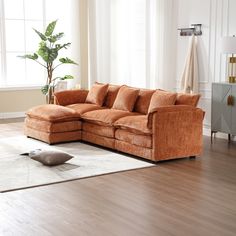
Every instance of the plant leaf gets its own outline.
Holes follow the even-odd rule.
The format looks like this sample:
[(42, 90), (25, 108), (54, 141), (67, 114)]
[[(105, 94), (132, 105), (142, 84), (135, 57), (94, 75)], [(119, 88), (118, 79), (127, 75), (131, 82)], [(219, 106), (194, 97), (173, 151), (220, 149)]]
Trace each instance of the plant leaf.
[(75, 78), (71, 75), (66, 75), (63, 77), (61, 77), (61, 81), (62, 80), (74, 79)]
[(49, 24), (46, 29), (45, 34), (47, 37), (51, 36), (53, 32), (57, 22), (57, 21), (57, 20), (50, 23)]
[(75, 78), (71, 75), (66, 75), (63, 77), (59, 77), (61, 76), (56, 77), (53, 79), (52, 80), (51, 84), (56, 84), (54, 83), (58, 80), (64, 80), (73, 79)]
[(46, 47), (48, 46), (44, 45), (46, 46), (41, 46), (37, 52), (40, 57), (41, 55), (41, 58), (46, 62), (50, 62), (48, 61), (49, 55), (48, 50), (50, 49)]
[(73, 79), (75, 78), (71, 75), (66, 75), (63, 77), (56, 77), (51, 81), (55, 82), (57, 80), (64, 80)]
[(49, 90), (49, 85), (45, 85), (41, 88), (41, 92), (45, 95), (47, 95)]
[(65, 58), (60, 58), (59, 61), (64, 64), (73, 64), (77, 65), (78, 64), (69, 58), (67, 57)]
[(43, 34), (35, 29), (33, 29), (39, 36), (43, 41), (46, 41), (47, 39), (47, 37)]
[(26, 54), (22, 56), (17, 56), (24, 59), (38, 60), (36, 59), (38, 59), (38, 55), (35, 53), (33, 54)]
[(55, 35), (53, 35), (48, 38), (49, 42), (54, 43), (60, 39), (64, 36), (64, 33), (59, 33)]
[(47, 46), (46, 42), (45, 41), (41, 41), (39, 44), (39, 48)]
[(57, 44), (55, 45), (58, 51), (63, 48), (67, 49), (67, 47), (71, 45), (71, 43), (67, 43), (62, 45), (61, 44)]
[(39, 47), (38, 53), (42, 58), (45, 62), (49, 63), (54, 61), (57, 57), (58, 56), (58, 52), (56, 48), (51, 48), (47, 47), (46, 43), (42, 43), (41, 41), (40, 45), (40, 49)]
[(58, 55), (58, 51), (55, 49), (50, 49), (49, 52), (49, 62), (53, 62), (57, 57)]

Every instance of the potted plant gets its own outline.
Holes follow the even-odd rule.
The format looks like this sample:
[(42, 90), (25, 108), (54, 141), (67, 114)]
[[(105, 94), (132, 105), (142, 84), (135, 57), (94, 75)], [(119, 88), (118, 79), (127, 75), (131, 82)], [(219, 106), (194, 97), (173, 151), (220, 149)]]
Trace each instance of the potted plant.
[[(63, 77), (53, 77), (53, 73), (55, 69), (64, 64), (72, 64), (77, 65), (77, 63), (67, 57), (59, 58), (59, 62), (55, 65), (55, 61), (58, 57), (59, 51), (63, 49), (67, 49), (72, 43), (67, 43), (61, 44), (57, 42), (64, 36), (64, 33), (53, 34), (57, 21), (52, 21), (54, 22), (49, 23), (44, 34), (40, 32), (35, 29), (33, 29), (41, 39), (37, 52), (31, 54), (27, 54), (19, 57), (24, 59), (28, 59), (33, 60), (45, 68), (47, 72), (47, 80), (45, 85), (41, 89), (42, 93), (46, 96), (46, 102), (49, 104), (53, 102), (52, 99), (54, 89), (57, 81), (62, 80), (73, 79), (73, 75), (66, 75)], [(39, 61), (40, 57), (42, 62)]]

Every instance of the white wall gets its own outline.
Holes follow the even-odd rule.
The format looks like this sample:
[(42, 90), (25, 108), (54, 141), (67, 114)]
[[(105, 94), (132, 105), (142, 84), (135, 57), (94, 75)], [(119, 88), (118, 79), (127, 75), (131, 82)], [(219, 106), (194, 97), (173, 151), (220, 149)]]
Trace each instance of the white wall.
[(45, 103), (45, 97), (41, 92), (39, 88), (38, 89), (34, 89), (20, 90), (21, 89), (15, 90), (0, 90), (0, 119), (3, 118), (21, 117), (24, 116), (25, 111), (26, 111), (32, 107), (38, 105)]
[[(220, 54), (220, 40), (222, 36), (231, 35), (236, 34), (236, 0), (178, 0), (178, 27), (188, 27), (192, 23), (199, 23), (203, 24), (202, 29), (203, 35), (198, 37), (198, 55), (200, 79), (200, 93), (203, 95), (200, 101), (200, 105), (206, 112), (205, 123), (204, 121), (205, 127), (210, 128), (211, 118), (211, 84), (215, 81), (226, 81), (226, 56)], [(183, 37), (178, 34), (177, 45), (177, 51), (176, 86), (178, 91), (180, 87), (180, 81), (188, 46), (189, 37)]]

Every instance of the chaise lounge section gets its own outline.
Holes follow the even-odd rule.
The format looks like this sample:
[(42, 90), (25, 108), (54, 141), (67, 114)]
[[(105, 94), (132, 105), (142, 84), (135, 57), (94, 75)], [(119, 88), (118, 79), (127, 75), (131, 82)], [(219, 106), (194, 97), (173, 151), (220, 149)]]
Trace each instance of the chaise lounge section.
[(51, 144), (61, 142), (76, 141), (81, 140), (137, 156), (154, 161), (159, 161), (200, 155), (202, 150), (202, 126), (204, 113), (201, 109), (196, 107), (200, 96), (198, 95), (177, 94), (161, 90), (152, 90), (135, 88), (124, 85), (120, 86), (96, 83), (90, 91), (86, 90), (71, 90), (55, 93), (55, 105), (44, 105), (30, 109), (25, 120), (25, 134), (29, 137), (35, 138)]
[(41, 105), (31, 109), (27, 112), (27, 116), (25, 120), (25, 132), (27, 136), (43, 141), (50, 144), (64, 142), (81, 140), (81, 131), (82, 123), (79, 119), (80, 117), (78, 113), (71, 109), (66, 107), (60, 106), (58, 110), (58, 105)]

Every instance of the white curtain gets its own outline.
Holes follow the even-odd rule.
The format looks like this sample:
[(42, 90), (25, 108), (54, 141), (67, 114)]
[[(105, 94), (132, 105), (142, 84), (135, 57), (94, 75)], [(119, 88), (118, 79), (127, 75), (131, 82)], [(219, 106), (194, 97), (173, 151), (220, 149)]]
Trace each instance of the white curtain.
[(176, 31), (174, 9), (174, 0), (89, 0), (89, 81), (90, 87), (95, 81), (119, 84), (127, 84), (132, 86), (154, 88), (173, 89), (175, 78), (175, 68), (174, 61), (175, 57), (174, 38)]

